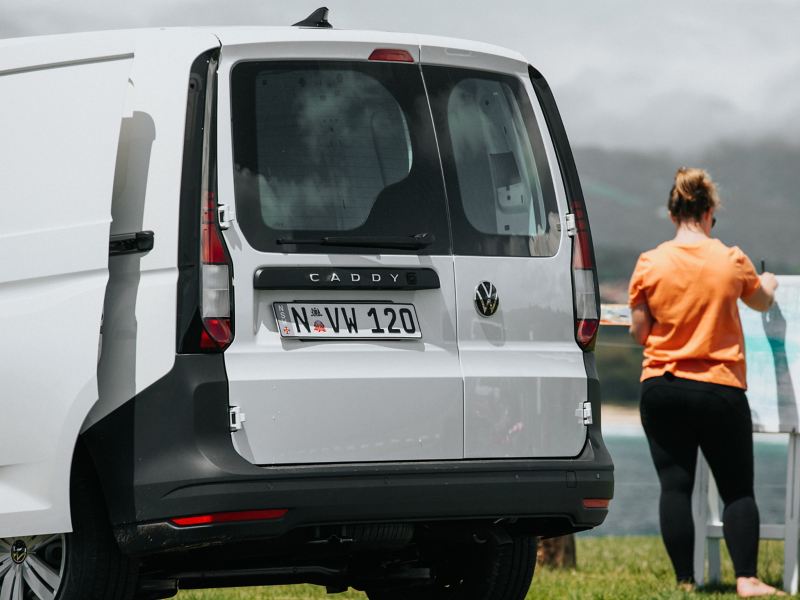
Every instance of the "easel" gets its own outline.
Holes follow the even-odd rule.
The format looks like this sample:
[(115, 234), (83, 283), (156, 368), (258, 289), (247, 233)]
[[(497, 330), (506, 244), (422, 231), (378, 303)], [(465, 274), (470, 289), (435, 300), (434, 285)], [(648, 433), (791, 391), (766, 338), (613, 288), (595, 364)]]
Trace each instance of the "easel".
[[(719, 494), (707, 463), (699, 451), (698, 465), (693, 496), (693, 514), (695, 525), (694, 568), (696, 580), (699, 585), (719, 581), (721, 568), (720, 549), (720, 541), (723, 537), (723, 524), (721, 519)], [(798, 546), (800, 542), (800, 456), (800, 435), (796, 430), (789, 433), (786, 483), (785, 520), (783, 524), (760, 524), (760, 539), (784, 540), (784, 590), (790, 594), (797, 594), (800, 581), (800, 567), (798, 563)], [(706, 554), (708, 558), (708, 577), (705, 576)]]

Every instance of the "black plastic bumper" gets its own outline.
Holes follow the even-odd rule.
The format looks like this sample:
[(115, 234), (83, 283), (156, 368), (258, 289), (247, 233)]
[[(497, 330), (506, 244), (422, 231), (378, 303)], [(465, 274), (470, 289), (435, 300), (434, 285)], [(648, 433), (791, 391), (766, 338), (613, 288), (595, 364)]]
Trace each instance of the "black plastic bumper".
[[(247, 539), (274, 538), (307, 526), (387, 522), (426, 522), (515, 519), (533, 533), (555, 535), (596, 527), (604, 521), (608, 510), (583, 508), (583, 499), (613, 497), (613, 464), (600, 436), (598, 387), (591, 363), (587, 363), (589, 385), (596, 422), (588, 428), (587, 442), (580, 456), (572, 459), (448, 461), (261, 467), (250, 464), (234, 451), (228, 429), (227, 381), (222, 356), (181, 355), (170, 373), (87, 431), (83, 438), (95, 463), (103, 486), (112, 523), (122, 548), (131, 554), (150, 554), (176, 548), (196, 547)], [(169, 522), (170, 518), (253, 509), (289, 509), (280, 520), (180, 527)]]

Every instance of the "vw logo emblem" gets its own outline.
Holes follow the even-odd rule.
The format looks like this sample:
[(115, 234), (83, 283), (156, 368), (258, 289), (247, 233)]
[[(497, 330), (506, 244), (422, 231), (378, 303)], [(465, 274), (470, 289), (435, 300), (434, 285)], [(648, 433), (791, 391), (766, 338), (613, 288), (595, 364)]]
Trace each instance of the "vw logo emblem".
[(10, 552), (11, 557), (14, 563), (18, 564), (22, 564), (25, 560), (27, 558), (28, 552), (27, 546), (24, 541), (20, 540), (16, 540), (12, 546)]
[(475, 293), (475, 303), (478, 313), (482, 316), (489, 317), (495, 314), (499, 306), (499, 299), (496, 288), (491, 282), (483, 281), (477, 287)]

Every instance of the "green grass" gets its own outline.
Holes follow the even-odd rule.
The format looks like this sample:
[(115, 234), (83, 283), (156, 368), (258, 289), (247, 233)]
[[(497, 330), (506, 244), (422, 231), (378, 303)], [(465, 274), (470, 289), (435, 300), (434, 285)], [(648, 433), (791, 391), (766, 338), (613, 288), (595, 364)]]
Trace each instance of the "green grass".
[[(734, 592), (734, 578), (727, 552), (723, 549), (723, 579), (721, 585), (701, 590), (693, 595), (676, 591), (670, 564), (660, 539), (656, 537), (579, 538), (577, 547), (578, 568), (573, 570), (538, 569), (527, 600), (638, 600), (642, 599), (681, 600), (692, 598), (721, 600), (738, 598)], [(324, 589), (316, 586), (282, 586), (267, 588), (247, 588), (224, 590), (186, 591), (179, 593), (178, 600), (288, 600), (322, 598), (334, 600), (366, 600), (366, 595), (353, 591), (328, 597)], [(759, 573), (762, 578), (773, 585), (780, 585), (783, 566), (782, 543), (765, 541), (760, 545)]]

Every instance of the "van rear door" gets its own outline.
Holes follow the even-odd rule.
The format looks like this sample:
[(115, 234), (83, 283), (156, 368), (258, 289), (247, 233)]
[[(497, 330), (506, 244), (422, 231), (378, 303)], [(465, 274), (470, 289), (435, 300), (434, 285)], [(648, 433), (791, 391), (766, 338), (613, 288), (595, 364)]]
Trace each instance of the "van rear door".
[[(312, 44), (223, 45), (219, 70), (218, 203), (236, 207), (236, 221), (224, 232), (234, 271), (235, 339), (225, 353), (231, 405), (244, 420), (235, 423), (233, 437), (238, 452), (255, 464), (311, 463), (463, 458), (463, 390), (456, 340), (454, 276), (445, 196), (434, 132), (419, 65), (419, 46), (392, 44), (390, 53), (375, 53), (376, 44), (317, 40)], [(327, 40), (348, 34), (326, 31)]]
[(433, 46), (422, 46), (423, 71), (432, 106), (447, 187), (453, 235), (459, 351), (465, 385), (464, 458), (527, 457), (571, 457), (580, 453), (586, 438), (582, 407), (587, 398), (587, 378), (582, 352), (575, 341), (571, 270), (571, 243), (565, 232), (567, 205), (556, 156), (528, 76), (528, 64), (510, 58)]

